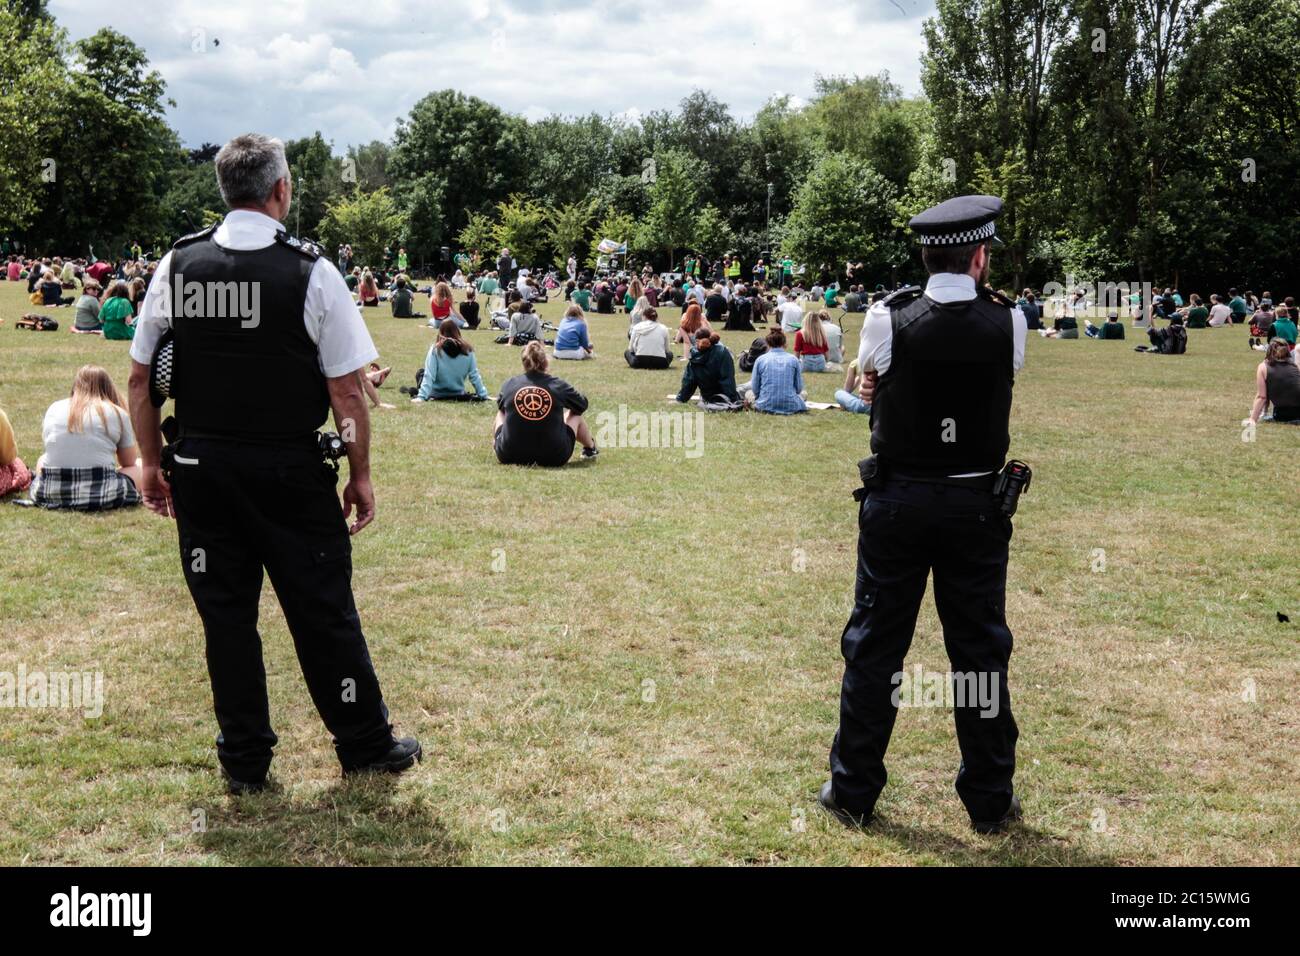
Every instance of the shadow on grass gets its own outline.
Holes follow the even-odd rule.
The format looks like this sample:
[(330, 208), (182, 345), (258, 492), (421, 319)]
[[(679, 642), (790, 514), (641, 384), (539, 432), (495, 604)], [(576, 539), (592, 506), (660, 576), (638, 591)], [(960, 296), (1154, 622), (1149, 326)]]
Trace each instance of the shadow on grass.
[(453, 838), (419, 793), (398, 801), (398, 779), (376, 775), (339, 782), (313, 798), (301, 801), (275, 787), (262, 794), (229, 798), (209, 816), (201, 844), (220, 864), (245, 866), (344, 865), (455, 865), (464, 859), (469, 845)]
[(888, 840), (913, 853), (929, 853), (941, 858), (947, 863), (960, 866), (988, 866), (993, 865), (1098, 867), (1119, 865), (1120, 861), (1108, 854), (1100, 854), (1079, 846), (1064, 836), (1039, 830), (1025, 824), (1015, 825), (1004, 834), (974, 838), (974, 842), (964, 841), (943, 830), (905, 824), (880, 816), (869, 825), (866, 832), (877, 838)]

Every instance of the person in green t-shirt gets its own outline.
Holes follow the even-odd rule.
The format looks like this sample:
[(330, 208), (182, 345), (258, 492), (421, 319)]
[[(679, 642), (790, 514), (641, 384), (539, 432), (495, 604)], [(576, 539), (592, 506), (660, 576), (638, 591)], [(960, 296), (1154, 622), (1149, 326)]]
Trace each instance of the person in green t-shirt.
[(404, 247), (399, 248), (397, 259), (399, 272), (405, 273), (408, 268), (408, 258), (407, 253)]
[(1294, 347), (1297, 343), (1297, 327), (1296, 323), (1285, 306), (1281, 306), (1272, 325), (1272, 336), (1284, 339), (1289, 345)]
[(1231, 320), (1234, 324), (1238, 324), (1244, 321), (1249, 312), (1249, 310), (1244, 298), (1239, 295), (1237, 289), (1233, 288), (1229, 290), (1230, 301), (1228, 303), (1231, 314)]
[(1203, 305), (1201, 298), (1198, 294), (1193, 293), (1190, 297), (1190, 305), (1185, 309), (1180, 311), (1184, 314), (1186, 327), (1190, 329), (1202, 329), (1208, 327), (1209, 309)]
[(591, 294), (590, 290), (585, 282), (578, 285), (570, 296), (570, 300), (580, 306), (584, 312), (590, 311), (591, 303)]
[(132, 340), (134, 335), (134, 325), (129, 323), (133, 320), (134, 312), (131, 301), (129, 287), (126, 282), (118, 280), (110, 288), (108, 296), (101, 305), (98, 318), (102, 325), (102, 334), (105, 339), (124, 340)]

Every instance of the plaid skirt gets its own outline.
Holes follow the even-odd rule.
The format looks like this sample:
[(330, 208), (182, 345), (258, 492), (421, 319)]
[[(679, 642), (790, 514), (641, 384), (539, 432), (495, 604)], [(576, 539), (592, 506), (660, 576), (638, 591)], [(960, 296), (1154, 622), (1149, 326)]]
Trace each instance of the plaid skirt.
[(133, 481), (115, 469), (104, 467), (82, 468), (53, 468), (45, 467), (32, 481), (31, 499), (42, 507), (50, 509), (66, 509), (82, 511), (98, 511), (138, 505), (142, 499)]

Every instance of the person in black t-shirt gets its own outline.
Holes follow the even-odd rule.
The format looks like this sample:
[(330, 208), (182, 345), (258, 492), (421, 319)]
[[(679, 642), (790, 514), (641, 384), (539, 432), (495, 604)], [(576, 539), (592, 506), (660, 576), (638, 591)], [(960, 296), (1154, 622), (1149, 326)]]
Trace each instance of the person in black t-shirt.
[(583, 446), (582, 458), (594, 458), (599, 452), (583, 415), (588, 407), (588, 400), (567, 382), (549, 374), (549, 360), (543, 343), (533, 340), (525, 346), (521, 355), (524, 373), (508, 380), (502, 387), (497, 401), (499, 410), (494, 427), (494, 448), (498, 459), (502, 464), (535, 465), (560, 468), (570, 460), (576, 442)]
[(721, 285), (715, 285), (711, 293), (706, 297), (704, 305), (705, 316), (711, 326), (722, 325), (728, 306), (727, 298), (722, 294), (722, 289)]
[(475, 289), (471, 288), (466, 291), (466, 299), (459, 307), (460, 315), (469, 329), (477, 329), (480, 324), (480, 306), (476, 298)]

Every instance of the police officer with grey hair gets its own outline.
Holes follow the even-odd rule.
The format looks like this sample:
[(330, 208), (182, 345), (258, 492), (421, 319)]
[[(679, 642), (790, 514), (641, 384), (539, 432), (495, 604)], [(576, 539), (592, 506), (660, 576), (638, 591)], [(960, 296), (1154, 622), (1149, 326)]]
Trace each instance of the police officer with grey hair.
[[(369, 418), (360, 373), (378, 354), (343, 279), (317, 246), (290, 237), (281, 224), (292, 202), (292, 182), (281, 140), (248, 133), (226, 143), (215, 159), (218, 184), (229, 211), (221, 223), (178, 240), (159, 265), (142, 308), (131, 350), (130, 405), (142, 457), (141, 497), (152, 512), (176, 517), (184, 576), (204, 627), (216, 718), (218, 759), (233, 794), (263, 789), (277, 738), (271, 727), (257, 614), (264, 570), (277, 593), (313, 703), (331, 734), (344, 774), (374, 770), (400, 773), (422, 757), (415, 738), (395, 739), (352, 597), (351, 536), (367, 526), (376, 514), (369, 461)], [(174, 417), (160, 426), (158, 384), (151, 381), (151, 365), (164, 348), (169, 356)], [(345, 449), (349, 470), (341, 505), (336, 489), (338, 461)], [(276, 383), (274, 402), (248, 383), (268, 378)], [(341, 436), (320, 434), (332, 408)]]
[(831, 777), (818, 794), (821, 806), (846, 825), (867, 824), (887, 779), (884, 758), (899, 706), (904, 663), (930, 572), (950, 663), (955, 722), (962, 761), (955, 780), (957, 791), (978, 833), (997, 833), (1022, 816), (1012, 785), (1018, 731), (1011, 710), (1006, 677), (1013, 639), (1005, 618), (1005, 588), (1012, 513), (1031, 476), (1023, 462), (1007, 461), (1013, 381), (1024, 361), (1026, 320), (1016, 305), (986, 285), (1000, 199), (991, 196), (964, 196), (946, 201), (914, 217), (908, 224), (920, 240), (928, 285), (900, 290), (872, 305), (862, 329), (859, 368), (867, 382), (863, 396), (871, 402), (871, 457), (860, 463), (858, 564), (854, 608), (840, 640), (844, 660), (839, 727), (830, 752)]

